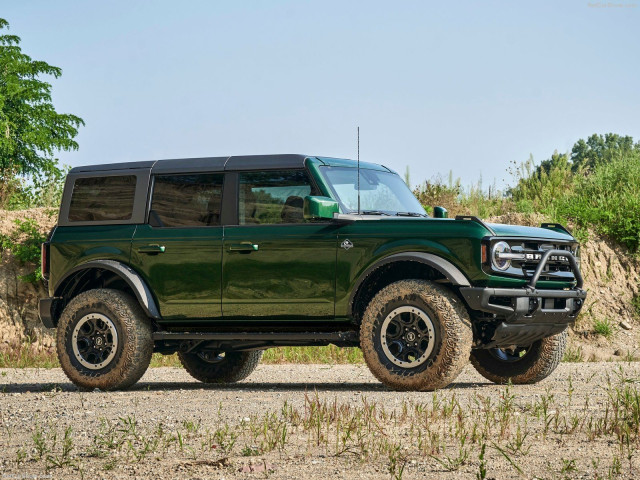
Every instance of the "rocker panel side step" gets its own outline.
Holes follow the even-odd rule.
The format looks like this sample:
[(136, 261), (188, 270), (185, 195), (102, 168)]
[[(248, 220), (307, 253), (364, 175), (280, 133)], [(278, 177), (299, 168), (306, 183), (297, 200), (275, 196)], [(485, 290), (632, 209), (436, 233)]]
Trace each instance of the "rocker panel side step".
[(212, 341), (274, 341), (278, 342), (287, 341), (306, 341), (345, 342), (352, 342), (357, 343), (359, 340), (358, 332), (354, 331), (326, 332), (167, 332), (162, 331), (153, 333), (153, 341), (181, 340)]

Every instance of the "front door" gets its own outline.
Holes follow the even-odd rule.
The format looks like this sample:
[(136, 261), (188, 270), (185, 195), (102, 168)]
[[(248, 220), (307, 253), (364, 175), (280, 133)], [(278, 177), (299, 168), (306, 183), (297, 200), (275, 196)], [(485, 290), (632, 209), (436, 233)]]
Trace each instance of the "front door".
[(223, 263), (222, 306), (224, 319), (317, 319), (334, 318), (335, 273), (337, 226), (329, 222), (318, 223), (305, 220), (303, 216), (303, 200), (305, 196), (317, 194), (307, 173), (302, 170), (238, 172), (238, 225), (225, 226), (223, 250)]
[(158, 175), (153, 178), (152, 194), (148, 224), (138, 226), (133, 239), (132, 252), (132, 265), (140, 271), (158, 301), (161, 315), (165, 320), (221, 319), (221, 272), (223, 228), (220, 223), (223, 177), (221, 173), (206, 174), (174, 175)]

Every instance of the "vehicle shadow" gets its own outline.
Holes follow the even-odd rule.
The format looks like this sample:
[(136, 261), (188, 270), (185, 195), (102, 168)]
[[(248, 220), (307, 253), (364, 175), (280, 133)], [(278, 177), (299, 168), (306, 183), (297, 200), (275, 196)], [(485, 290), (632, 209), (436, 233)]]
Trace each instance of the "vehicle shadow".
[[(207, 384), (196, 382), (143, 382), (136, 384), (124, 392), (167, 392), (185, 390), (229, 391), (258, 393), (291, 392), (376, 392), (406, 394), (412, 394), (416, 392), (395, 392), (379, 383), (365, 382), (334, 383), (328, 382), (248, 382), (225, 385)], [(69, 382), (55, 383), (39, 383), (0, 384), (0, 393), (8, 394), (15, 393), (42, 393), (55, 391), (83, 393), (76, 386)], [(455, 383), (439, 391), (455, 390), (482, 387), (483, 383), (470, 382), (466, 383)], [(92, 393), (100, 391), (90, 391), (85, 393)], [(432, 392), (421, 392), (428, 394)]]
[[(325, 382), (265, 382), (253, 383), (249, 382), (225, 385), (173, 382), (141, 382), (130, 389), (155, 391), (162, 390), (168, 391), (173, 390), (200, 390), (241, 391), (262, 392), (266, 393), (273, 392), (309, 391), (330, 392), (384, 392), (393, 393), (394, 391), (380, 383), (366, 382), (349, 382), (345, 383)], [(479, 387), (480, 383), (455, 383), (444, 389), (462, 389)]]

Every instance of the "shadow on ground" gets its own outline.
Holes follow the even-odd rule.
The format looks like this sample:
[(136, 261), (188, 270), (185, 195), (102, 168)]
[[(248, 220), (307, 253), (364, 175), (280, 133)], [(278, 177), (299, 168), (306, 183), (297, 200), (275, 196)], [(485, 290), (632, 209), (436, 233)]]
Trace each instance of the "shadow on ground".
[[(249, 391), (259, 393), (303, 391), (338, 392), (350, 391), (357, 392), (393, 392), (382, 384), (366, 382), (338, 383), (320, 382), (296, 382), (286, 383), (280, 382), (240, 383), (228, 385), (206, 384), (195, 382), (139, 382), (125, 392), (133, 392), (146, 391), (155, 392), (187, 390), (232, 391), (244, 392)], [(65, 392), (81, 392), (78, 388), (70, 382), (56, 383), (20, 383), (0, 384), (0, 392), (5, 394), (20, 393), (50, 392), (53, 390)], [(453, 383), (447, 389), (455, 390), (480, 387), (483, 383)]]

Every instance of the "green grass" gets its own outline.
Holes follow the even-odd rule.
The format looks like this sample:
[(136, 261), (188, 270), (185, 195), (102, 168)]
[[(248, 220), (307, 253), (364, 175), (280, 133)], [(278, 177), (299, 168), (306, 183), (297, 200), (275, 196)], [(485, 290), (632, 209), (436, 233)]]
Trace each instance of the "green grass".
[(593, 333), (601, 335), (608, 339), (612, 338), (614, 331), (614, 327), (612, 322), (609, 318), (602, 319), (595, 319), (593, 325)]
[[(360, 348), (339, 348), (331, 345), (320, 347), (282, 347), (269, 349), (264, 352), (261, 362), (263, 364), (325, 364), (329, 365), (346, 364), (359, 365), (365, 363)], [(5, 352), (0, 353), (0, 368), (58, 368), (59, 364), (56, 354), (33, 349), (30, 344), (25, 343), (18, 348)], [(177, 355), (162, 355), (154, 352), (150, 365), (151, 368), (164, 367), (182, 367)], [(610, 339), (614, 332), (614, 327), (609, 319), (594, 322), (593, 332)], [(577, 363), (587, 361), (580, 346), (568, 348), (563, 357), (563, 362)], [(638, 361), (640, 358), (636, 356), (634, 352), (628, 352), (625, 356), (621, 357), (620, 361)]]
[[(272, 348), (265, 351), (261, 360), (262, 364), (363, 364), (364, 361), (361, 350), (357, 348), (339, 348), (331, 345), (320, 347), (286, 347)], [(152, 358), (150, 367), (182, 367), (177, 354), (169, 355), (163, 355), (155, 353)]]
[(24, 343), (19, 346), (0, 352), (0, 368), (54, 368), (60, 366), (56, 354), (45, 351), (37, 351), (32, 348), (32, 344)]
[(584, 361), (584, 354), (582, 349), (579, 345), (578, 347), (568, 347), (565, 352), (562, 361), (569, 363), (578, 363)]
[(331, 345), (320, 347), (283, 347), (266, 350), (261, 361), (268, 364), (292, 363), (301, 364), (362, 364), (364, 361), (360, 348), (341, 348)]
[(637, 186), (640, 182), (640, 155), (624, 155), (607, 163), (598, 164), (590, 175), (576, 175), (573, 180), (572, 189), (559, 199), (557, 203), (557, 211), (560, 216), (573, 220), (580, 226), (593, 228), (598, 232), (608, 236), (627, 246), (633, 252), (637, 252), (640, 246), (640, 196), (637, 190)]
[[(268, 349), (264, 353), (261, 363), (266, 364), (359, 364), (365, 363), (359, 348), (339, 348), (331, 345), (320, 347), (284, 347)], [(0, 354), (0, 368), (55, 368), (60, 366), (55, 353), (35, 350), (30, 344), (25, 343), (17, 347)], [(154, 353), (149, 367), (182, 367), (177, 354), (165, 355)]]
[(637, 294), (632, 297), (632, 299), (631, 303), (632, 307), (634, 316), (638, 319), (640, 319), (640, 294)]
[(158, 353), (154, 353), (151, 360), (150, 365), (151, 368), (164, 367), (182, 367), (182, 366), (178, 358), (177, 354), (169, 355), (163, 355)]

